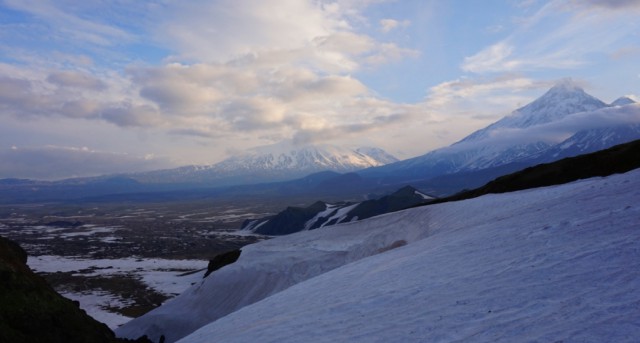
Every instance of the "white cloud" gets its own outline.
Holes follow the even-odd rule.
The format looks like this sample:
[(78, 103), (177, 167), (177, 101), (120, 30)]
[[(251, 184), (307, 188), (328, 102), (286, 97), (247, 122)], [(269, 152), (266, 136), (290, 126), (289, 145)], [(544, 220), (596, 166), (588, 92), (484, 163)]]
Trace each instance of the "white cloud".
[(47, 77), (47, 81), (58, 86), (81, 89), (89, 89), (97, 91), (105, 90), (106, 86), (102, 81), (90, 74), (74, 71), (64, 70), (66, 71), (57, 71), (52, 73)]
[(381, 19), (379, 23), (380, 23), (381, 29), (382, 32), (387, 33), (395, 29), (400, 27), (404, 28), (408, 27), (411, 23), (409, 20), (397, 21), (399, 20), (391, 19)]
[(340, 16), (327, 9), (319, 2), (292, 0), (274, 1), (223, 0), (214, 2), (208, 1), (193, 1), (168, 4), (167, 17), (157, 28), (158, 39), (165, 42), (177, 51), (177, 58), (208, 62), (224, 62), (250, 53), (274, 50), (284, 50), (297, 49), (310, 43), (313, 38), (330, 35), (338, 29), (347, 25)]
[(471, 72), (502, 71), (510, 71), (516, 68), (519, 63), (514, 61), (507, 61), (508, 58), (512, 56), (514, 48), (509, 44), (505, 42), (500, 42), (486, 48), (474, 55), (469, 57), (466, 57), (462, 66), (463, 70)]
[(483, 113), (498, 116), (505, 114), (506, 110), (511, 111), (533, 99), (528, 92), (546, 89), (553, 85), (553, 82), (539, 81), (517, 75), (506, 74), (495, 78), (481, 79), (465, 78), (444, 82), (431, 88), (426, 99), (428, 107), (440, 112), (459, 113), (468, 113), (475, 110), (477, 116), (483, 117)]
[(98, 45), (108, 46), (122, 43), (124, 41), (130, 41), (134, 39), (132, 35), (124, 30), (107, 24), (97, 22), (94, 17), (92, 21), (75, 15), (67, 6), (73, 7), (73, 3), (53, 2), (46, 0), (5, 0), (4, 4), (12, 9), (26, 12), (48, 24), (50, 35), (58, 35), (67, 39), (78, 41), (83, 41)]
[[(614, 127), (624, 125), (640, 125), (640, 104), (634, 104), (619, 108), (605, 108), (590, 112), (577, 113), (566, 117), (560, 120), (531, 127), (526, 129), (512, 128), (507, 128), (497, 129), (491, 132), (489, 137), (483, 140), (483, 145), (492, 146), (509, 146), (539, 142), (546, 142), (556, 144), (570, 137), (578, 131), (596, 129), (606, 127)], [(477, 147), (478, 142), (463, 142), (448, 148), (450, 150), (463, 150)]]
[(570, 0), (571, 5), (578, 7), (586, 8), (590, 7), (598, 9), (621, 10), (631, 10), (640, 9), (640, 2), (636, 0)]
[(574, 69), (593, 62), (594, 56), (605, 51), (613, 51), (626, 48), (627, 40), (635, 35), (640, 27), (639, 21), (635, 20), (640, 13), (640, 8), (630, 1), (599, 1), (581, 2), (550, 1), (531, 16), (523, 19), (517, 28), (506, 38), (493, 44), (466, 58), (461, 66), (462, 70), (475, 73), (518, 72), (546, 69)]
[(71, 147), (49, 146), (25, 148), (13, 146), (8, 149), (0, 148), (0, 158), (3, 162), (0, 166), (0, 178), (13, 177), (19, 175), (23, 178), (50, 180), (72, 177), (79, 177), (139, 171), (145, 171), (169, 167), (168, 160), (150, 155), (144, 156), (134, 156), (126, 154), (105, 152), (93, 150), (86, 147)]
[[(162, 4), (155, 14), (164, 13), (156, 28), (159, 40), (168, 44), (175, 52), (168, 63), (157, 66), (132, 64), (122, 72), (101, 71), (84, 62), (72, 68), (43, 64), (26, 72), (18, 67), (0, 69), (0, 96), (5, 115), (27, 118), (53, 118), (60, 117), (104, 121), (125, 128), (159, 128), (170, 134), (217, 139), (234, 135), (239, 139), (253, 140), (257, 137), (290, 138), (308, 131), (328, 130), (345, 131), (348, 127), (360, 132), (362, 128), (356, 124), (384, 126), (397, 121), (405, 106), (380, 99), (351, 74), (364, 68), (369, 68), (417, 55), (416, 51), (399, 47), (393, 43), (382, 43), (367, 35), (354, 31), (350, 21), (361, 20), (360, 13), (371, 1), (339, 1), (330, 3), (298, 0), (276, 1), (223, 0), (215, 2), (203, 1)], [(67, 27), (57, 21), (69, 19), (73, 27), (97, 34), (106, 39), (131, 39), (120, 29), (113, 30), (102, 24), (93, 25), (76, 15), (62, 13), (67, 3), (38, 2), (31, 10), (14, 1), (13, 7), (41, 16), (61, 29)]]

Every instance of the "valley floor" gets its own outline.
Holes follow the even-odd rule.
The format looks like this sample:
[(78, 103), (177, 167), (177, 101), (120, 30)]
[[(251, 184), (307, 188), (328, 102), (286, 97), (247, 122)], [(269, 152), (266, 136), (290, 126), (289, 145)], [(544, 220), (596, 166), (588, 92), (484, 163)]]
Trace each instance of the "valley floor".
[(266, 238), (237, 231), (244, 219), (266, 214), (270, 209), (259, 203), (213, 203), (209, 202), (145, 203), (131, 203), (127, 204), (107, 203), (61, 203), (6, 205), (0, 206), (0, 235), (18, 242), (29, 254), (28, 265), (68, 299), (77, 300), (86, 312), (113, 329), (145, 313), (177, 295), (202, 278), (209, 259), (220, 253), (237, 248)]

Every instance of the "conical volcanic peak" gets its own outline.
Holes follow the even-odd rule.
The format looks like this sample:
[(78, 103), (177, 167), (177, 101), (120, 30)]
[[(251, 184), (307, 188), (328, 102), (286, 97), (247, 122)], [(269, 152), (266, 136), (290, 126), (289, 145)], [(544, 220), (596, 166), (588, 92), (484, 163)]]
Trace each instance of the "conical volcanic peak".
[(558, 120), (570, 114), (581, 112), (596, 110), (607, 106), (604, 102), (588, 94), (580, 87), (574, 83), (572, 83), (570, 79), (566, 79), (557, 84), (548, 91), (542, 96), (531, 103), (517, 110), (510, 116), (504, 119), (513, 117), (512, 122), (510, 127), (524, 128)]
[(636, 103), (637, 102), (630, 97), (628, 96), (622, 96), (611, 103), (611, 106), (623, 106)]
[(475, 132), (464, 139), (460, 142), (478, 141), (488, 137), (490, 132), (497, 129), (512, 128), (526, 128), (559, 120), (569, 115), (576, 113), (596, 110), (608, 106), (606, 103), (588, 94), (579, 86), (570, 79), (564, 79), (557, 84), (540, 97), (532, 102), (516, 110), (509, 115), (483, 129)]

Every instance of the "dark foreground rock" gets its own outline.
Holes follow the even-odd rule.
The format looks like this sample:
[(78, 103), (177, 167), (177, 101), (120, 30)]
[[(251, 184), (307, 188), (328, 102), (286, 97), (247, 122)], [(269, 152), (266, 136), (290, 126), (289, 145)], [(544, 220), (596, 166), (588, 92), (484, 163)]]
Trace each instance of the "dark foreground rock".
[(234, 263), (239, 257), (241, 253), (240, 248), (235, 250), (229, 251), (215, 256), (214, 258), (210, 260), (208, 266), (207, 271), (203, 277), (206, 277), (213, 272), (227, 265)]
[(35, 274), (27, 265), (27, 253), (16, 243), (0, 236), (0, 342), (24, 343), (31, 342), (45, 343), (50, 342), (125, 342), (116, 338), (114, 334), (106, 325), (95, 320), (89, 316), (72, 301), (61, 296), (50, 287), (43, 278)]

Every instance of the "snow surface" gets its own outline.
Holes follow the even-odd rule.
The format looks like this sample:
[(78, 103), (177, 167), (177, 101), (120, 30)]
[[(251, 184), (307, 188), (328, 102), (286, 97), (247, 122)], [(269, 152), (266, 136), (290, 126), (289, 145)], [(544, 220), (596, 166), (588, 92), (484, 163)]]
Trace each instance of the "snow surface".
[(640, 229), (640, 174), (638, 170), (623, 175), (579, 181), (571, 184), (479, 198), (412, 209), (351, 223), (280, 237), (245, 247), (239, 261), (217, 271), (170, 302), (116, 330), (119, 336), (134, 338), (146, 334), (156, 341), (162, 333), (170, 343), (199, 328), (181, 342), (409, 342), (495, 341), (510, 342), (536, 341), (543, 342), (637, 342), (640, 335)]
[[(403, 225), (419, 227), (430, 236), (388, 252), (357, 261), (308, 280), (220, 319), (185, 338), (182, 342), (207, 342), (213, 339), (226, 342), (248, 342), (258, 338), (262, 342), (533, 342), (638, 342), (640, 334), (640, 170), (620, 176), (578, 182), (568, 185), (501, 195), (491, 195), (472, 200), (417, 209), (393, 215), (401, 219)], [(367, 226), (366, 220), (357, 225)]]
[(403, 217), (383, 215), (368, 221), (368, 225), (356, 225), (349, 223), (319, 230), (303, 231), (307, 234), (293, 234), (243, 247), (241, 255), (237, 261), (216, 271), (177, 297), (141, 317), (137, 318), (115, 330), (116, 334), (121, 337), (136, 338), (146, 335), (157, 342), (162, 334), (166, 337), (166, 342), (172, 342), (211, 322), (243, 307), (258, 301), (298, 283), (346, 264), (389, 249), (394, 246), (419, 239), (428, 234), (418, 226), (406, 226), (399, 222), (403, 221)]

